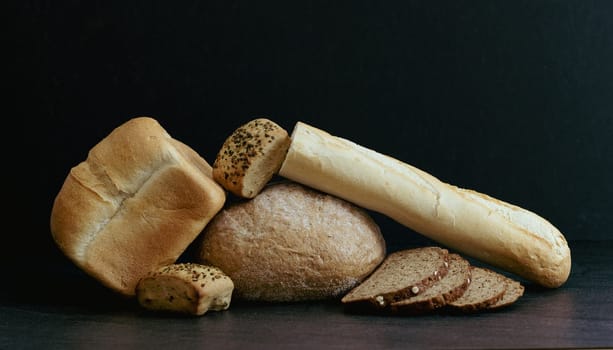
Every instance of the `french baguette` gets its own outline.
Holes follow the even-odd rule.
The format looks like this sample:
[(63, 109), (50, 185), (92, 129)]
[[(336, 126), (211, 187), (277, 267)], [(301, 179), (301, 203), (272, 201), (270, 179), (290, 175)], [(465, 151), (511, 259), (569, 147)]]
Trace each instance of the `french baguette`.
[(571, 262), (570, 250), (563, 234), (548, 221), (535, 213), (475, 191), (460, 188), (443, 182), (431, 175), (411, 165), (331, 134), (302, 122), (297, 122), (291, 135), (291, 144), (279, 172), (281, 176), (339, 197), (363, 207), (380, 213), (431, 239), (467, 255), (503, 269), (546, 287), (555, 288), (564, 284), (570, 274)]

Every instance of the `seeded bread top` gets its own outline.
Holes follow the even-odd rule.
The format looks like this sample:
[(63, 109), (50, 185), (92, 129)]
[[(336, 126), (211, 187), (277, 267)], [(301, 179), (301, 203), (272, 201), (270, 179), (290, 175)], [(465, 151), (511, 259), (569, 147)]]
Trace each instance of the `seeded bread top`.
[(167, 265), (159, 268), (158, 270), (150, 272), (146, 277), (169, 276), (175, 276), (186, 280), (190, 280), (193, 282), (214, 281), (218, 279), (229, 279), (229, 277), (216, 267), (193, 263), (177, 263), (175, 264)]

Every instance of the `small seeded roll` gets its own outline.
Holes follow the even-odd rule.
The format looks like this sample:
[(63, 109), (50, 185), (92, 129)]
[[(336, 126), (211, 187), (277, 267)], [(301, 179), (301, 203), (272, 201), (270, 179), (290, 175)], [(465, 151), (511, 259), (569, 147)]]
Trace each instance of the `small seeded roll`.
[(265, 118), (257, 118), (239, 127), (226, 140), (219, 151), (213, 166), (213, 178), (228, 191), (240, 197), (247, 198), (254, 198), (278, 171), (282, 164), (290, 144), (290, 139), (287, 131), (272, 121)]
[(233, 281), (219, 269), (215, 267), (191, 263), (181, 263), (162, 267), (150, 273), (139, 281), (136, 290), (137, 300), (142, 307), (155, 311), (165, 311), (190, 314), (200, 316), (210, 310), (215, 311), (221, 311), (229, 308), (234, 287)]

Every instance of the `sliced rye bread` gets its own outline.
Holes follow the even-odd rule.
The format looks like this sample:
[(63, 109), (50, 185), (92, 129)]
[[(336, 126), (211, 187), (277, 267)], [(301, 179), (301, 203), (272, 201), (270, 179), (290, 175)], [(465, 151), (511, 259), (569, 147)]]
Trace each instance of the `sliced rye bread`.
[(487, 306), (487, 310), (495, 310), (506, 307), (516, 302), (524, 293), (524, 286), (519, 282), (510, 278), (505, 276), (505, 292), (502, 298), (497, 302), (493, 304)]
[(419, 314), (429, 312), (439, 308), (457, 299), (462, 296), (469, 286), (471, 279), (471, 263), (458, 254), (449, 254), (449, 269), (447, 275), (442, 278), (429, 288), (419, 295), (395, 302), (392, 302), (389, 306), (389, 311), (394, 314)]
[(346, 306), (357, 308), (367, 307), (377, 309), (383, 309), (391, 303), (418, 295), (422, 293), (446, 275), (449, 267), (449, 253), (447, 249), (433, 246), (402, 250), (389, 254), (376, 270), (360, 284), (347, 293), (341, 300)]
[(481, 311), (486, 309), (491, 305), (495, 304), (500, 301), (505, 293), (507, 284), (506, 279), (507, 277), (499, 273), (484, 267), (471, 266), (471, 281), (469, 286), (461, 297), (452, 302), (448, 303), (446, 307), (451, 311), (468, 312), (466, 313)]

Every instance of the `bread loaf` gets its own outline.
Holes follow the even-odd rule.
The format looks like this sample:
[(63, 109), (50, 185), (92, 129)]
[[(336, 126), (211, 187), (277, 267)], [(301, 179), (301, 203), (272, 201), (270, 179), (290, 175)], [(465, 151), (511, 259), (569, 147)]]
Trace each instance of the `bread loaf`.
[(237, 196), (244, 198), (254, 198), (279, 170), (289, 146), (290, 140), (287, 132), (277, 124), (266, 118), (257, 118), (237, 128), (225, 141), (218, 153), (213, 166), (213, 178), (226, 189)]
[(143, 308), (154, 311), (160, 311), (189, 314), (198, 316), (203, 315), (208, 311), (221, 311), (229, 308), (234, 286), (232, 280), (220, 270), (214, 267), (191, 263), (179, 263), (165, 266), (149, 273), (138, 282), (136, 289), (137, 301)]
[(50, 225), (53, 238), (63, 253), (79, 267), (108, 287), (124, 296), (134, 296), (137, 283), (145, 274), (162, 266), (174, 263), (210, 220), (222, 207), (225, 201), (225, 192), (211, 177), (211, 166), (191, 148), (170, 136), (154, 118), (138, 117), (129, 120), (115, 129), (90, 150), (86, 159), (71, 169), (53, 203)]
[(268, 184), (254, 199), (229, 204), (207, 226), (195, 244), (197, 253), (196, 262), (221, 268), (235, 283), (234, 297), (249, 300), (281, 302), (326, 299), (339, 297), (360, 282), (378, 266), (385, 256), (385, 242), (378, 226), (366, 211), (346, 201), (292, 182)]
[(412, 166), (298, 121), (292, 133), (290, 147), (279, 172), (281, 176), (342, 198), (365, 208), (384, 214), (419, 233), (448, 247), (547, 287), (560, 287), (570, 275), (571, 262), (570, 250), (563, 234), (548, 221), (533, 212), (474, 191), (459, 188), (443, 182), (431, 175)]

